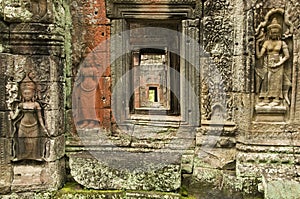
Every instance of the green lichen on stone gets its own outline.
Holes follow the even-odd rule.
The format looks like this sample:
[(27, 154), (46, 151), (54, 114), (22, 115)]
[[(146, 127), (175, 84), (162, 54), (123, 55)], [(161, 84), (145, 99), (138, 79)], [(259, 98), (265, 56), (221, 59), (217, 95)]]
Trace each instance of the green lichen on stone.
[(53, 192), (46, 192), (44, 193), (36, 193), (34, 197), (32, 198), (37, 199), (52, 199), (55, 195), (57, 193)]
[(188, 196), (184, 197), (186, 196), (181, 196), (180, 199), (197, 199), (193, 196)]
[[(168, 153), (161, 154), (157, 153), (134, 153), (126, 153), (126, 158), (124, 158), (124, 154), (119, 151), (101, 151), (97, 152), (93, 152), (93, 155), (98, 158), (89, 157), (85, 154), (79, 154), (70, 156), (70, 162), (71, 174), (76, 181), (86, 187), (97, 189), (121, 189), (132, 190), (165, 191), (169, 192), (177, 190), (180, 186), (180, 166), (179, 157), (172, 156)], [(162, 164), (160, 163), (168, 160), (171, 164)], [(171, 157), (173, 159), (165, 159)], [(101, 162), (98, 160), (106, 160)]]
[(82, 188), (82, 186), (76, 183), (66, 183), (64, 187), (56, 193), (55, 198), (59, 199), (78, 198), (86, 199), (91, 198), (123, 198), (125, 193), (121, 190), (96, 190), (92, 189)]
[(279, 180), (275, 181), (265, 182), (264, 185), (265, 198), (268, 199), (278, 199), (276, 198), (285, 199), (295, 199), (300, 197), (300, 183), (295, 181)]
[(3, 0), (3, 3), (1, 2), (2, 5), (4, 5), (1, 9), (1, 15), (3, 11), (3, 13), (4, 19), (8, 21), (21, 22), (29, 21), (33, 15), (26, 7), (27, 7), (26, 2), (21, 2), (23, 3), (17, 2), (12, 3), (11, 1)]
[(180, 196), (181, 194), (180, 199), (197, 199), (193, 196), (190, 196), (188, 192), (188, 188), (187, 187), (183, 185), (183, 187), (182, 185), (179, 192)]
[[(238, 199), (242, 198), (247, 199), (259, 199), (263, 198), (261, 193), (257, 192), (257, 184), (258, 182), (251, 178), (246, 181), (241, 179), (237, 179), (234, 172), (208, 168), (197, 168), (198, 176), (187, 176), (183, 178), (181, 191), (180, 192), (183, 197), (193, 196), (197, 198), (206, 199)], [(244, 190), (246, 186), (248, 190)]]
[(68, 182), (70, 183), (66, 183), (64, 187), (60, 190), (59, 189), (58, 193), (85, 193), (89, 194), (96, 193), (124, 193), (124, 191), (120, 190), (98, 190), (92, 189), (82, 188), (82, 186), (77, 183), (72, 182), (74, 183)]
[[(180, 195), (176, 193), (164, 192), (148, 191), (144, 191), (122, 190), (99, 190), (83, 188), (82, 186), (76, 183), (68, 183), (60, 190), (59, 190), (53, 198), (58, 199), (88, 199), (93, 198), (102, 199), (180, 199)], [(193, 198), (189, 198), (187, 199), (191, 199)]]
[[(64, 32), (65, 40), (64, 47), (65, 51), (66, 63), (65, 69), (65, 73), (67, 76), (71, 76), (72, 60), (72, 37), (71, 33), (72, 25), (72, 17), (70, 11), (70, 2), (68, 1), (63, 1), (63, 4), (62, 4), (65, 11), (65, 16), (64, 20), (65, 24), (65, 34)], [(68, 87), (68, 88), (70, 91), (68, 92), (71, 92), (72, 87)]]

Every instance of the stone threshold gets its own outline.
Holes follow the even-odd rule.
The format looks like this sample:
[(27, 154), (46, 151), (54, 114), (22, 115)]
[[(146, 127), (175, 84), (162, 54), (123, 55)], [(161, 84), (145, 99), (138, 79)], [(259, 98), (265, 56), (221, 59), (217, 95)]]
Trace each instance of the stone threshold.
[(178, 193), (167, 192), (151, 191), (127, 190), (102, 190), (88, 189), (82, 188), (82, 186), (76, 183), (69, 183), (71, 182), (65, 184), (63, 188), (57, 191), (47, 192), (31, 192), (17, 193), (13, 193), (9, 195), (0, 195), (0, 198), (7, 199), (14, 198), (25, 199), (29, 198), (38, 199), (88, 199), (92, 198), (103, 199), (179, 199), (183, 197)]

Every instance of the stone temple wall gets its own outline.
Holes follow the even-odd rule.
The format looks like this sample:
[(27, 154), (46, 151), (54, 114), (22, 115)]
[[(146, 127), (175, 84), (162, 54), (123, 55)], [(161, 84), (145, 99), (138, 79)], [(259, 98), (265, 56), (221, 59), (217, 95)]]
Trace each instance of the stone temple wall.
[[(0, 91), (0, 175), (0, 198), (26, 197), (49, 198), (87, 197), (130, 198), (179, 198), (187, 195), (184, 190), (197, 198), (297, 198), (300, 194), (299, 177), (300, 173), (299, 100), (299, 20), (300, 5), (297, 0), (173, 0), (85, 0), (0, 0)], [(67, 193), (58, 190), (70, 181), (85, 189), (92, 189), (93, 192), (77, 192)]]
[(65, 30), (65, 13), (64, 2), (60, 1), (55, 2), (43, 0), (45, 1), (1, 1), (1, 106), (1, 178), (1, 193), (18, 192), (37, 190), (55, 190), (62, 186), (65, 180), (65, 170), (64, 147), (65, 140), (64, 119), (65, 89), (64, 83), (66, 63)]

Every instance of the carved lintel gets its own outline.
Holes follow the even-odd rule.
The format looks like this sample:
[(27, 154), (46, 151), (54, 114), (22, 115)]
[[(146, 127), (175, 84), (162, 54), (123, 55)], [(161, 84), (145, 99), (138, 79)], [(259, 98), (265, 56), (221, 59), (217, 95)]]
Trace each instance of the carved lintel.
[(166, 18), (164, 19), (173, 18), (192, 17), (194, 14), (193, 10), (195, 6), (197, 1), (193, 0), (177, 0), (173, 1), (165, 0), (154, 1), (150, 0), (151, 1), (145, 0), (132, 0), (112, 1), (106, 0), (106, 11), (109, 18), (120, 18), (118, 17), (127, 18), (140, 18), (159, 19)]

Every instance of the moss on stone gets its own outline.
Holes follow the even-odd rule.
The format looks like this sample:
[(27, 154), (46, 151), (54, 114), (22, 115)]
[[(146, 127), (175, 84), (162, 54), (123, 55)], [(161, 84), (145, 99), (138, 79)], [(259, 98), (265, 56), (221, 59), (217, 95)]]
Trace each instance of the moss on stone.
[(99, 190), (83, 188), (81, 185), (75, 182), (69, 182), (64, 185), (65, 186), (56, 193), (54, 198), (60, 199), (79, 198), (83, 199), (94, 198), (113, 198), (124, 199), (129, 197), (130, 198), (141, 198), (174, 199), (180, 199), (178, 198), (187, 199), (196, 199), (190, 196), (182, 196), (182, 197), (177, 193), (164, 192), (154, 191), (132, 190)]
[(195, 197), (190, 195), (188, 191), (188, 188), (186, 186), (182, 185), (179, 191), (180, 196), (181, 194), (180, 199), (197, 199)]
[(69, 182), (70, 183), (66, 183), (64, 187), (56, 193), (55, 198), (61, 199), (68, 198), (99, 198), (97, 197), (101, 198), (105, 197), (109, 195), (112, 196), (112, 195), (116, 196), (115, 195), (121, 196), (118, 198), (123, 198), (123, 197), (125, 194), (125, 192), (121, 190), (97, 190), (84, 188), (80, 185), (78, 183), (72, 182), (73, 183)]
[[(65, 23), (65, 33), (64, 31), (65, 40), (64, 47), (66, 59), (65, 74), (67, 76), (72, 76), (71, 67), (72, 69), (72, 38), (71, 31), (73, 27), (72, 20), (72, 18), (70, 8), (70, 2), (68, 1), (63, 1), (63, 6), (65, 10), (65, 19), (64, 17)], [(71, 89), (71, 87), (66, 87), (66, 89)]]
[(180, 199), (196, 199), (196, 198), (192, 196), (188, 196), (184, 197), (186, 196), (181, 196)]

